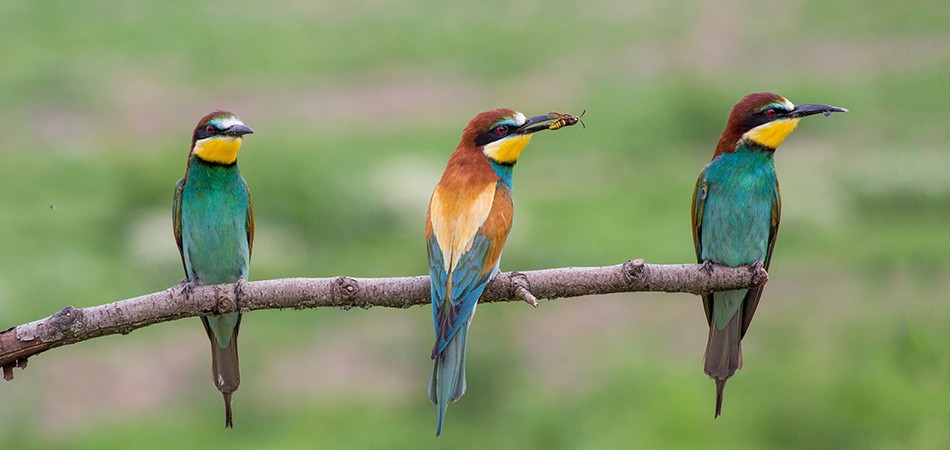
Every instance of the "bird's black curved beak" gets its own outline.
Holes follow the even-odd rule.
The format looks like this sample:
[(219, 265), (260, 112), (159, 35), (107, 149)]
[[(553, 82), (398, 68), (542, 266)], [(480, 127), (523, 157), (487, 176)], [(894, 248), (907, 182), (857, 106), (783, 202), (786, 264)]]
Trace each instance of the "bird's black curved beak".
[(544, 130), (555, 130), (562, 127), (576, 124), (579, 118), (573, 115), (556, 113), (548, 113), (550, 114), (530, 117), (522, 126), (515, 130), (515, 133), (525, 135)]
[(834, 112), (848, 112), (847, 109), (838, 107), (820, 104), (802, 104), (794, 106), (796, 107), (786, 115), (786, 117), (793, 118), (799, 118), (817, 114), (823, 114), (827, 116)]
[(253, 134), (254, 132), (252, 129), (244, 125), (234, 125), (227, 129), (223, 131), (223, 134), (234, 137), (240, 137), (246, 134)]

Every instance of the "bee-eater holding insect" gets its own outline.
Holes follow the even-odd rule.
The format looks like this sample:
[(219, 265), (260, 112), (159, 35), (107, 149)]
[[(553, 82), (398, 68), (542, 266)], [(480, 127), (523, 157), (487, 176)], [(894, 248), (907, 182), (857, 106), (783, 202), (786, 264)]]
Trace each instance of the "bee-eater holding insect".
[[(238, 168), (236, 161), (243, 135), (254, 133), (236, 115), (225, 111), (215, 111), (201, 119), (194, 131), (185, 176), (176, 183), (173, 206), (173, 228), (185, 271), (185, 287), (238, 282), (238, 295), (242, 284), (247, 278), (254, 233), (253, 209), (247, 185)], [(240, 384), (237, 337), (242, 314), (234, 313), (200, 317), (211, 343), (212, 357), (212, 382), (224, 396), (227, 427), (232, 427), (231, 396)]]
[(479, 298), (488, 283), (498, 271), (500, 256), (512, 223), (512, 169), (534, 132), (573, 125), (580, 119), (575, 116), (555, 113), (527, 118), (524, 114), (508, 109), (498, 109), (481, 113), (471, 120), (463, 131), (462, 137), (431, 197), (426, 224), (426, 241), (429, 266), (431, 299), (436, 339), (431, 355), (435, 361), (429, 385), (429, 397), (438, 408), (437, 437), (441, 433), (447, 403), (457, 401), (465, 392), (465, 358), (466, 336)]
[[(774, 151), (795, 128), (802, 117), (821, 113), (848, 112), (842, 108), (818, 104), (795, 105), (779, 95), (771, 93), (756, 93), (745, 96), (734, 106), (711, 161), (700, 174), (695, 187), (692, 208), (692, 228), (697, 260), (707, 267), (712, 263), (728, 266), (760, 265), (768, 270), (780, 221), (781, 201), (773, 160)], [(726, 382), (742, 365), (741, 341), (747, 331), (762, 294), (763, 285), (756, 288), (716, 292), (702, 296), (707, 320), (710, 329), (704, 359), (704, 372), (716, 382), (716, 418), (721, 414), (723, 390)]]

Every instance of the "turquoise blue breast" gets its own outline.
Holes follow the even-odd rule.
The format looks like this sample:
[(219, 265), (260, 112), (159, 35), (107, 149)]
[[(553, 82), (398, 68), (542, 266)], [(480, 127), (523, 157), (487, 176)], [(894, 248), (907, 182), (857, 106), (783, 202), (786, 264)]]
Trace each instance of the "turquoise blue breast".
[(514, 164), (502, 164), (495, 161), (489, 158), (490, 163), (492, 168), (500, 179), (500, 181), (506, 185), (509, 189), (513, 188), (512, 182), (513, 168)]
[(773, 199), (777, 196), (777, 183), (772, 153), (740, 147), (736, 152), (721, 155), (708, 165), (705, 174), (707, 193), (702, 229), (702, 258), (722, 265), (735, 266), (753, 263), (757, 260), (764, 262), (767, 252)]
[(247, 279), (250, 253), (247, 232), (247, 219), (250, 206), (246, 184), (236, 165), (226, 166), (208, 164), (194, 158), (190, 165), (182, 195), (181, 217), (182, 227), (182, 244), (188, 279), (200, 285), (233, 282), (242, 276)]

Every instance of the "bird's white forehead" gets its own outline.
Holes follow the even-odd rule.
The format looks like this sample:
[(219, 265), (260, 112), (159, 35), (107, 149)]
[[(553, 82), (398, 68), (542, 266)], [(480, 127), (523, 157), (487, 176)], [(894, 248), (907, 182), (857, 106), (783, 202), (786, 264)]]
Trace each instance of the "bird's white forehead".
[(241, 120), (234, 116), (225, 116), (223, 117), (216, 118), (211, 121), (220, 129), (224, 130), (228, 129), (236, 125), (245, 125)]
[(525, 124), (527, 120), (526, 116), (522, 113), (520, 112), (516, 112), (512, 119), (515, 123), (519, 127)]

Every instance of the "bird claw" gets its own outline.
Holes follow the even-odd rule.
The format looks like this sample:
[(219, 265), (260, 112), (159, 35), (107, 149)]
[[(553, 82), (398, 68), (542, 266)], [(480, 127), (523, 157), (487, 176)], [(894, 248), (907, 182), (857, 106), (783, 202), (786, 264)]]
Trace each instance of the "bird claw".
[(241, 296), (243, 296), (243, 292), (246, 282), (245, 278), (242, 276), (238, 278), (235, 284), (234, 293), (235, 301), (239, 306)]
[(752, 264), (750, 265), (749, 270), (752, 274), (753, 284), (757, 286), (764, 285), (768, 280), (768, 275), (761, 261), (757, 260)]
[(183, 279), (176, 287), (178, 290), (178, 294), (182, 296), (189, 297), (193, 289), (196, 285), (194, 282), (187, 279)]
[(707, 260), (703, 261), (701, 265), (700, 270), (708, 276), (712, 276), (713, 270), (713, 263)]
[(757, 273), (763, 270), (763, 265), (761, 260), (757, 260), (749, 266), (749, 271), (753, 273)]

